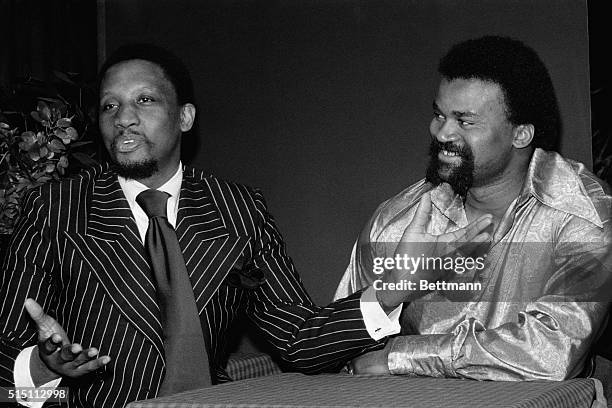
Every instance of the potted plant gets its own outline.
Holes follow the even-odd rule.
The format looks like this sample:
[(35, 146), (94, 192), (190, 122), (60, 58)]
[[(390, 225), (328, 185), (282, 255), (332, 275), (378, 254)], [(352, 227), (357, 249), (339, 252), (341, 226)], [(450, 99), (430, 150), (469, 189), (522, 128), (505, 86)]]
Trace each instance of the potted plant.
[[(96, 163), (96, 153), (92, 146), (93, 118), (93, 104), (88, 108), (84, 102), (83, 93), (84, 87), (76, 83), (67, 74), (55, 73), (60, 80), (76, 89), (76, 93), (67, 92), (76, 100), (68, 99), (58, 93), (42, 96), (32, 96), (32, 92), (45, 88), (45, 84), (31, 78), (8, 92), (9, 96), (0, 106), (0, 262), (9, 238), (21, 213), (21, 201), (27, 191), (52, 180), (57, 180), (79, 169)], [(26, 107), (27, 102), (31, 102), (31, 108)]]

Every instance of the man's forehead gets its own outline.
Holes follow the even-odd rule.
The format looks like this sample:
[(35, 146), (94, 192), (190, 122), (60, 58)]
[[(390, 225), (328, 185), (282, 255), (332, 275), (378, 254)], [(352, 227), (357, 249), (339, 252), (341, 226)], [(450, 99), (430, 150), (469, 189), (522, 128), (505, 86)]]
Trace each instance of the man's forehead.
[(500, 86), (496, 83), (473, 78), (467, 79), (460, 78), (451, 80), (443, 79), (440, 83), (439, 90), (434, 103), (434, 109), (451, 111), (458, 116), (478, 116), (484, 109), (498, 106), (503, 109), (504, 105), (503, 93)]
[(172, 83), (161, 66), (151, 61), (140, 59), (131, 59), (118, 62), (110, 66), (106, 71), (101, 82), (100, 90), (102, 94), (109, 85), (115, 85), (128, 82), (136, 86), (140, 86), (152, 88), (163, 88), (175, 91)]
[(108, 77), (110, 74), (123, 73), (127, 71), (133, 72), (137, 72), (141, 74), (151, 75), (163, 77), (165, 80), (170, 81), (163, 67), (157, 63), (146, 59), (129, 59), (120, 61), (110, 66), (106, 71), (104, 77)]

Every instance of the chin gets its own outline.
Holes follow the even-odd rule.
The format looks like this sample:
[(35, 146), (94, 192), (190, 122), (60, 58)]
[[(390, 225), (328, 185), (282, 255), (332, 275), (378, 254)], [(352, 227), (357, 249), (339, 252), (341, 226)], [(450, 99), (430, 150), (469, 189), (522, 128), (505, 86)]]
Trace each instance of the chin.
[(149, 178), (157, 173), (159, 170), (157, 161), (153, 159), (147, 159), (149, 160), (135, 161), (115, 161), (113, 168), (119, 175), (128, 179), (139, 180)]
[(456, 171), (455, 169), (449, 166), (440, 166), (437, 170), (438, 179), (443, 182), (449, 182), (452, 178)]

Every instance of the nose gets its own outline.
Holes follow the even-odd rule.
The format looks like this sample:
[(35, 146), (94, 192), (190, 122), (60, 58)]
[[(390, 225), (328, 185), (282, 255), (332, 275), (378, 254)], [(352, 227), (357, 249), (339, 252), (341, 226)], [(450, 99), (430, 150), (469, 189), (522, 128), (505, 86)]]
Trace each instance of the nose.
[(440, 143), (456, 141), (459, 137), (457, 132), (457, 128), (453, 120), (448, 120), (440, 121), (434, 118), (431, 124), (430, 129), (432, 136), (436, 138)]
[(121, 127), (126, 128), (138, 124), (138, 116), (135, 110), (130, 104), (124, 104), (119, 106), (115, 115), (114, 119), (114, 123), (116, 127)]

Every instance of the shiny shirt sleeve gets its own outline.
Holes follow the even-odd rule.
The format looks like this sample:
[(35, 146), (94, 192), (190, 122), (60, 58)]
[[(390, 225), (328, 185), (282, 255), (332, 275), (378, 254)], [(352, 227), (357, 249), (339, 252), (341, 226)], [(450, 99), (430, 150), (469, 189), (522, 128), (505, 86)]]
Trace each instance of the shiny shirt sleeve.
[(556, 269), (547, 282), (545, 291), (539, 298), (527, 303), (525, 308), (513, 319), (496, 327), (487, 327), (476, 318), (467, 318), (459, 323), (450, 333), (440, 334), (408, 335), (392, 338), (388, 344), (388, 363), (391, 374), (417, 375), (437, 377), (458, 377), (482, 380), (561, 380), (578, 375), (583, 367), (591, 346), (602, 328), (609, 306), (610, 280), (612, 261), (612, 253), (610, 246), (611, 227), (609, 219), (605, 221), (604, 229), (575, 218), (564, 226), (563, 237), (556, 242), (554, 253)]

